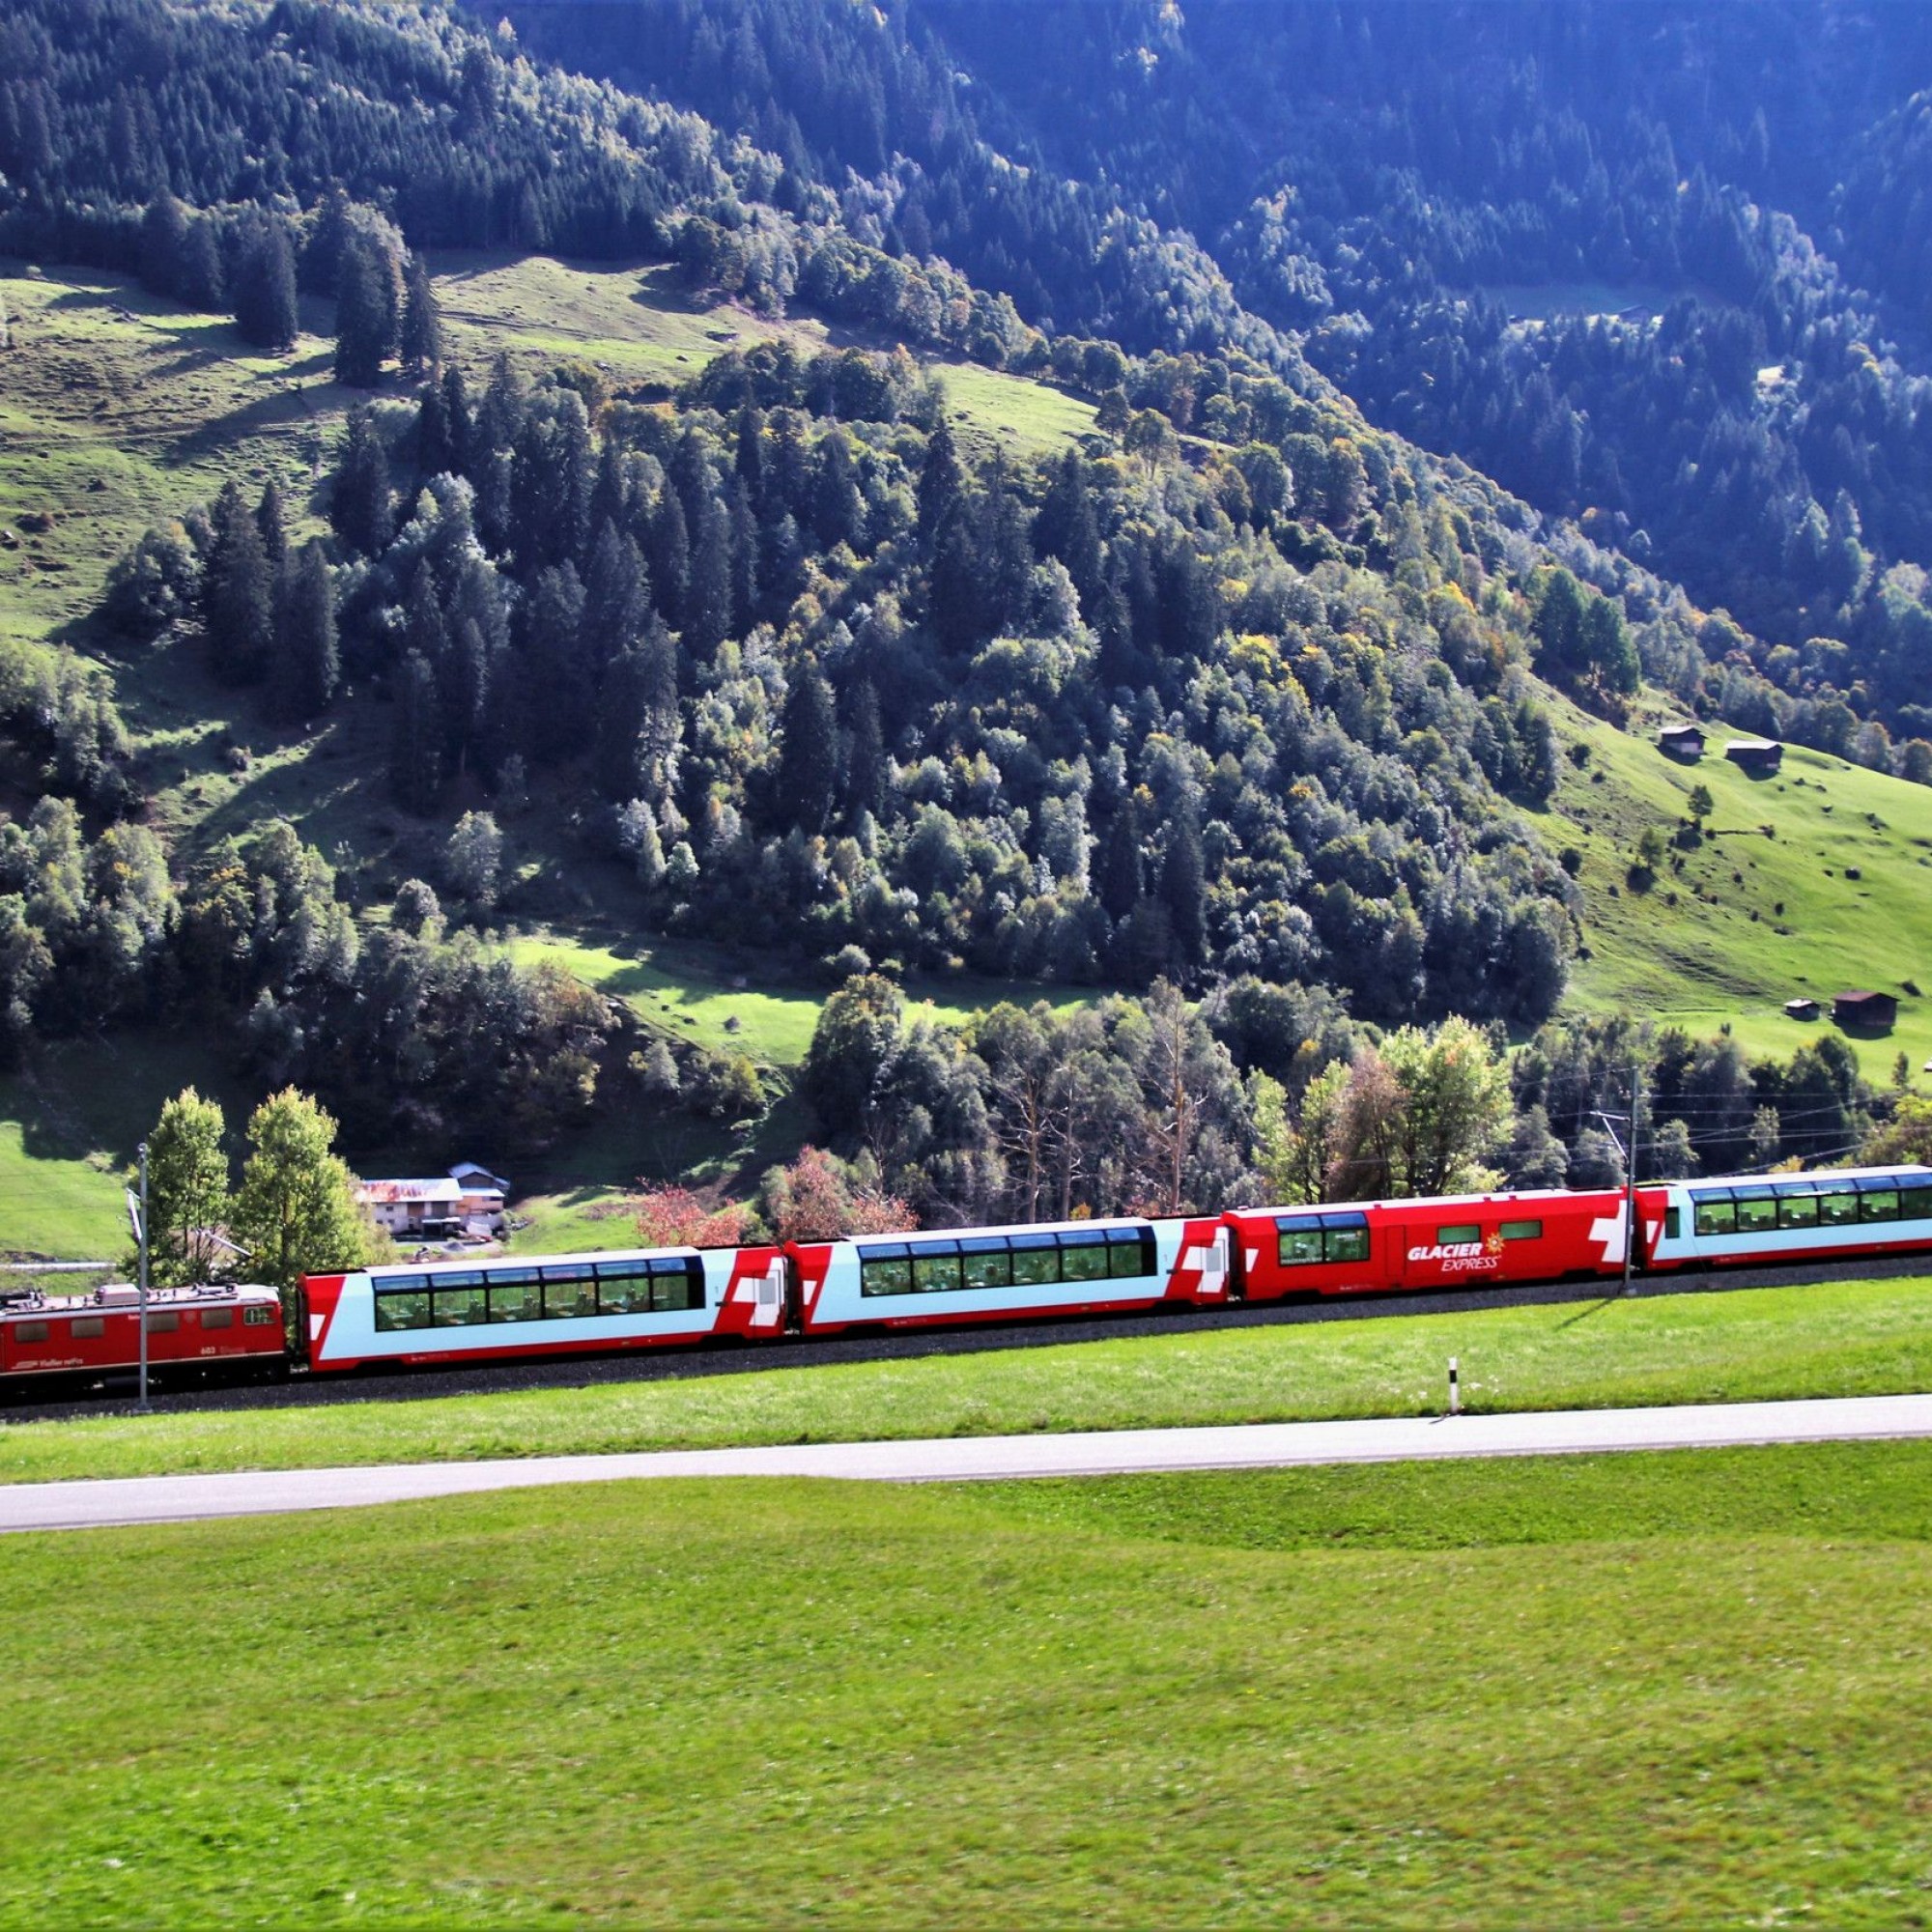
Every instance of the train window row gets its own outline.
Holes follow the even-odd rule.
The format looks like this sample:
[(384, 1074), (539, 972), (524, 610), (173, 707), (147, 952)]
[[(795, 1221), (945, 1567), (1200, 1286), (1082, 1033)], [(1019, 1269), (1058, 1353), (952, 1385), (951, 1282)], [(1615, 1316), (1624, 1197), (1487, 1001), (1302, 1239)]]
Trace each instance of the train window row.
[(443, 1270), (432, 1275), (385, 1276), (375, 1279), (375, 1327), (377, 1332), (698, 1310), (708, 1305), (702, 1261), (696, 1257), (660, 1257), (616, 1263), (579, 1263), (485, 1270)]
[(1284, 1266), (1307, 1265), (1321, 1263), (1362, 1263), (1370, 1259), (1370, 1238), (1367, 1217), (1360, 1213), (1336, 1213), (1277, 1218), (1279, 1264)]
[(1157, 1267), (1153, 1230), (1125, 1228), (1064, 1234), (1040, 1233), (866, 1244), (860, 1251), (862, 1295), (874, 1296), (1029, 1287), (1140, 1278), (1154, 1275)]
[[(1867, 1179), (1854, 1185), (1822, 1186), (1817, 1183), (1772, 1183), (1692, 1194), (1693, 1229), (1698, 1236), (1773, 1232), (1932, 1219), (1932, 1184), (1889, 1185)], [(1678, 1209), (1670, 1209), (1667, 1218), (1666, 1236), (1676, 1236), (1680, 1232)]]
[[(16, 1344), (30, 1346), (47, 1343), (60, 1323), (41, 1321), (14, 1322), (9, 1331)], [(63, 1339), (81, 1340), (99, 1339), (105, 1335), (106, 1320), (101, 1316), (70, 1317), (63, 1329)], [(146, 1325), (150, 1334), (177, 1333), (181, 1325), (181, 1311), (174, 1309), (150, 1310)], [(195, 1311), (202, 1330), (220, 1330), (234, 1326), (233, 1307), (209, 1307)], [(278, 1320), (278, 1311), (266, 1305), (247, 1306), (243, 1311), (244, 1325), (266, 1325)]]

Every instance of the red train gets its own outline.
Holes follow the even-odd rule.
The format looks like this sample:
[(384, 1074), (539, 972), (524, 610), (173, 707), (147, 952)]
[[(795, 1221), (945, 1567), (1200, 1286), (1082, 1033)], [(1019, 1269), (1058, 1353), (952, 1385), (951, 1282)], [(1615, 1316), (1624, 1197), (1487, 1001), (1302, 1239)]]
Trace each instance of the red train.
[[(833, 1335), (861, 1331), (1265, 1302), (1307, 1294), (1350, 1295), (1620, 1276), (1631, 1211), (1622, 1191), (1550, 1191), (1233, 1211), (1211, 1216), (1110, 1219), (709, 1250), (645, 1250), (380, 1267), (306, 1279), (299, 1298), (297, 1351), (312, 1373), (339, 1373), (382, 1365), (472, 1364), (532, 1356)], [(1932, 1251), (1932, 1168), (1918, 1166), (1652, 1184), (1635, 1190), (1638, 1272)], [(67, 1300), (25, 1299), (0, 1310), (0, 1375), (87, 1374), (132, 1367), (137, 1341), (130, 1288)], [(174, 1291), (150, 1309), (151, 1361), (160, 1373), (279, 1356), (283, 1332), (271, 1290)]]

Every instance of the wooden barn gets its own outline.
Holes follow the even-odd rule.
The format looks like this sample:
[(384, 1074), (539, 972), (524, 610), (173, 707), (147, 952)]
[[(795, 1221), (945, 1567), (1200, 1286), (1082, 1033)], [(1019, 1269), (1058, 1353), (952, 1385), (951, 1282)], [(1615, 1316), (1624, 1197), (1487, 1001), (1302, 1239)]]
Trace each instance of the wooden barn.
[(1833, 1020), (1841, 1026), (1877, 1030), (1889, 1028), (1896, 1022), (1898, 1002), (1895, 996), (1879, 991), (1847, 991), (1836, 995), (1833, 1002)]
[(1657, 734), (1657, 744), (1665, 754), (1687, 762), (1694, 762), (1701, 759), (1707, 745), (1706, 733), (1696, 724), (1681, 724), (1662, 727)]
[(1726, 743), (1724, 756), (1749, 775), (1758, 776), (1776, 775), (1781, 768), (1782, 745), (1775, 741), (1757, 740), (1734, 740)]
[(1796, 1020), (1809, 1021), (1816, 1020), (1821, 1013), (1818, 1000), (1808, 997), (1798, 997), (1784, 1003), (1783, 1010), (1787, 1016)]

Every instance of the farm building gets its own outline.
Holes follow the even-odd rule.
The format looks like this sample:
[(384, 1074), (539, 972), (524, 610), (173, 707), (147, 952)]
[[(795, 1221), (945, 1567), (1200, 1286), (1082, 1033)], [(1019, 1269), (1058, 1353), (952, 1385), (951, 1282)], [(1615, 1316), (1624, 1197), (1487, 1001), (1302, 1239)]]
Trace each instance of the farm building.
[(1782, 747), (1778, 742), (1762, 740), (1734, 740), (1726, 743), (1724, 756), (1751, 776), (1776, 775), (1781, 768)]
[(1658, 746), (1668, 755), (1690, 763), (1700, 759), (1706, 748), (1706, 735), (1700, 726), (1692, 723), (1663, 726), (1657, 733)]
[(396, 1237), (441, 1238), (467, 1235), (499, 1236), (504, 1230), (506, 1183), (470, 1162), (441, 1177), (363, 1180), (356, 1188), (357, 1203), (367, 1207), (380, 1226)]
[(1814, 1020), (1819, 1017), (1820, 1008), (1818, 1000), (1807, 997), (1799, 997), (1786, 1002), (1782, 1008), (1787, 1016), (1799, 1020)]
[(1875, 1029), (1890, 1028), (1896, 1020), (1898, 1004), (1895, 995), (1875, 991), (1848, 991), (1836, 995), (1833, 1002), (1833, 1019), (1840, 1025)]

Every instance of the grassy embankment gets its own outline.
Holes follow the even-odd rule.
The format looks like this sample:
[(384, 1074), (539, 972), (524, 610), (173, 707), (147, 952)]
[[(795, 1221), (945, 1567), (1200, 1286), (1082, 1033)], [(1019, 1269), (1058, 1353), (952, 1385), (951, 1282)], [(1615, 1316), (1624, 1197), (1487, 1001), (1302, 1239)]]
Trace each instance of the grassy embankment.
[(1549, 1924), (1918, 1921), (1932, 1778), (1921, 1737), (1932, 1686), (1932, 1445), (1886, 1444), (936, 1491), (779, 1483), (646, 1485), (481, 1497), (364, 1512), (12, 1540), (0, 1588), (14, 1657), (0, 1692), (0, 1760), (13, 1799), (0, 1923), (611, 1923)]
[(1439, 1413), (1449, 1355), (1460, 1356), (1465, 1404), (1496, 1411), (1913, 1392), (1932, 1388), (1932, 1281), (1915, 1280), (1681, 1295), (1282, 1327), (1237, 1328), (934, 1357), (429, 1400), (391, 1400), (23, 1423), (0, 1429), (0, 1479), (16, 1481), (761, 1443), (908, 1438)]
[[(430, 868), (430, 836), (396, 813), (383, 780), (387, 713), (354, 698), (316, 733), (273, 731), (179, 645), (132, 651), (90, 623), (109, 566), (148, 525), (208, 500), (230, 473), (253, 491), (275, 475), (299, 531), (321, 526), (316, 481), (354, 395), (331, 382), (327, 305), (308, 304), (305, 333), (286, 357), (252, 353), (224, 318), (185, 312), (118, 276), (65, 268), (31, 277), (18, 263), (0, 263), (0, 293), (14, 325), (14, 347), (0, 356), (0, 520), (14, 547), (0, 547), (0, 637), (33, 645), (66, 641), (109, 671), (140, 751), (156, 822), (182, 851), (284, 813), (330, 856), (343, 855), (367, 896), (384, 897), (402, 875)], [(806, 350), (845, 339), (814, 323), (769, 324), (731, 308), (693, 305), (664, 268), (616, 269), (469, 254), (437, 258), (452, 353), (478, 382), (500, 351), (535, 375), (568, 358), (600, 364), (613, 386), (683, 381), (722, 350), (784, 332)], [(109, 1050), (82, 1044), (43, 1050), (22, 1079), (0, 1082), (0, 1248), (70, 1256), (114, 1253), (121, 1213), (116, 1177), (163, 1097), (189, 1077), (221, 1088), (217, 1062), (170, 1041), (125, 1036)], [(734, 967), (706, 949), (668, 947), (620, 962), (678, 1009), (661, 1017), (721, 1046), (734, 1037), (710, 1006), (729, 993), (752, 1056), (779, 1068), (800, 1058), (819, 994), (804, 986), (739, 997)], [(634, 1133), (607, 1128), (557, 1156), (557, 1192), (535, 1203), (541, 1239), (580, 1246), (610, 1237), (594, 1210), (640, 1170), (695, 1159), (727, 1167), (764, 1143), (681, 1128), (667, 1140), (645, 1124)], [(585, 865), (540, 810), (508, 827), (558, 952), (577, 950), (576, 923), (598, 927), (580, 950), (600, 956), (628, 890), (618, 868)], [(1056, 449), (1091, 425), (1092, 408), (1039, 384), (968, 365), (935, 365), (968, 438), (1034, 452)], [(775, 1158), (788, 1150), (782, 1114), (764, 1134)], [(55, 518), (50, 531), (20, 528), (42, 511)]]

